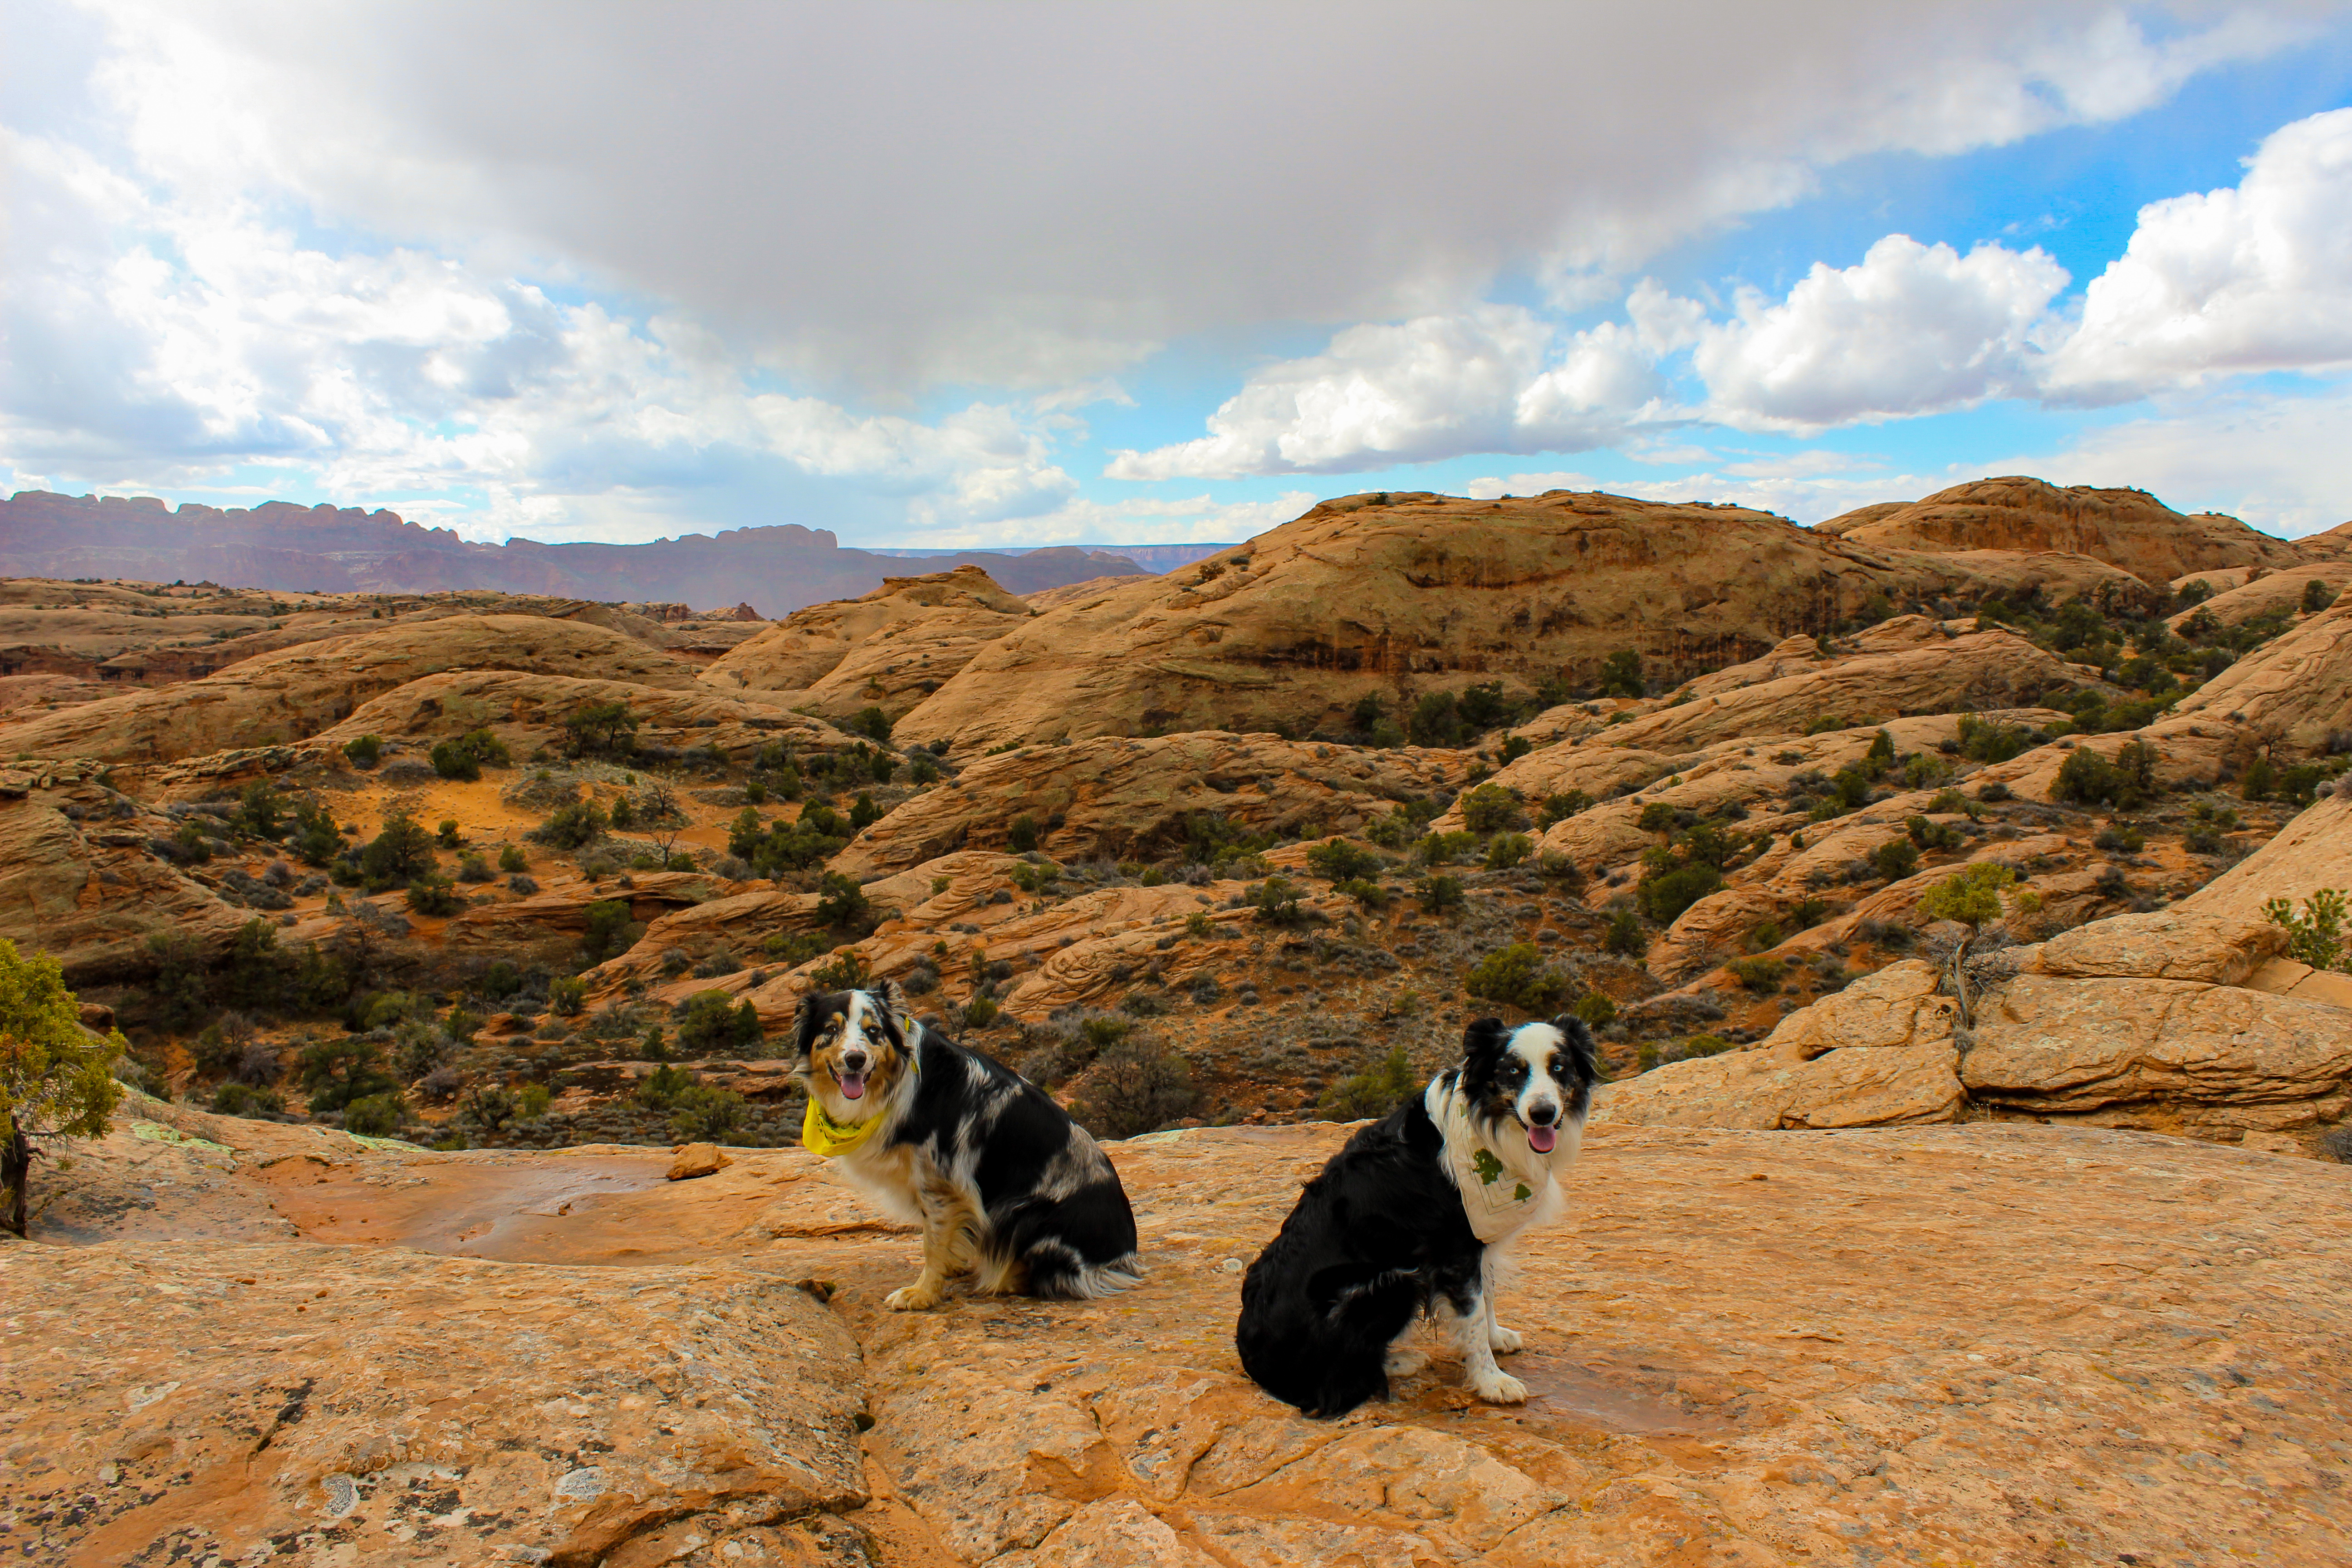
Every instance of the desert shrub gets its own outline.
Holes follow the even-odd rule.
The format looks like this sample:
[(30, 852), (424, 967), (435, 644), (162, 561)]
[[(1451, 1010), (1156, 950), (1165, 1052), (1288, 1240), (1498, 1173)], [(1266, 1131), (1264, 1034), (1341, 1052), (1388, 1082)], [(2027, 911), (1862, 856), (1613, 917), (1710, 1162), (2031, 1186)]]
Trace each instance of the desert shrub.
[(423, 878), (411, 882), (406, 891), (406, 904), (415, 913), (432, 918), (442, 918), (457, 913), (465, 904), (448, 879), (437, 878)]
[(373, 734), (365, 734), (346, 743), (343, 748), (343, 755), (355, 765), (362, 768), (373, 768), (380, 761), (383, 746), (382, 738)]
[(2277, 796), (2298, 806), (2313, 805), (2318, 784), (2333, 776), (2332, 771), (2325, 765), (2306, 763), (2291, 766), (2279, 773), (2275, 787)]
[(1506, 736), (1499, 752), (1500, 762), (1507, 766), (1519, 758), (1529, 754), (1534, 748), (1533, 742), (1523, 736), (1514, 734)]
[(1643, 915), (1658, 925), (1669, 925), (1696, 901), (1721, 889), (1723, 874), (1716, 866), (1696, 861), (1664, 871), (1646, 871), (1635, 893)]
[(983, 1029), (993, 1026), (1001, 1015), (1001, 1007), (993, 998), (982, 995), (971, 998), (961, 1010), (961, 1021), (965, 1027)]
[(1538, 818), (1539, 826), (1547, 829), (1560, 821), (1577, 815), (1592, 805), (1590, 795), (1580, 789), (1547, 796), (1541, 805)]
[(433, 875), (438, 865), (432, 836), (405, 811), (395, 811), (384, 820), (381, 832), (360, 853), (360, 870), (370, 891), (379, 891)]
[(616, 700), (585, 703), (563, 721), (572, 752), (586, 756), (625, 755), (633, 750), (640, 720), (623, 700)]
[(1333, 883), (1333, 891), (1349, 898), (1364, 910), (1381, 910), (1389, 907), (1391, 897), (1387, 889), (1378, 882), (1366, 879), (1354, 879)]
[(343, 1107), (342, 1126), (344, 1131), (360, 1136), (390, 1137), (397, 1131), (406, 1119), (406, 1107), (395, 1093), (384, 1092), (352, 1100)]
[(1119, 1002), (1119, 1010), (1132, 1016), (1142, 1018), (1164, 1016), (1170, 1009), (1165, 994), (1148, 990), (1139, 990), (1129, 994)]
[(1373, 820), (1365, 827), (1365, 837), (1376, 845), (1388, 849), (1401, 849), (1404, 845), (1410, 833), (1410, 825), (1400, 816), (1393, 815)]
[(1129, 1037), (1103, 1051), (1093, 1068), (1081, 1100), (1071, 1107), (1074, 1117), (1097, 1138), (1118, 1139), (1150, 1131), (1191, 1114), (1201, 1099), (1188, 1064), (1181, 1055), (1143, 1037)]
[(436, 773), (446, 779), (478, 780), (484, 766), (506, 767), (511, 764), (508, 747), (487, 729), (478, 729), (462, 736), (436, 743), (430, 752), (430, 762)]
[(505, 873), (519, 873), (527, 869), (528, 862), (523, 851), (519, 845), (509, 843), (501, 847), (498, 863), (499, 871)]
[(733, 1090), (697, 1084), (681, 1090), (677, 1096), (669, 1125), (670, 1138), (678, 1142), (707, 1142), (721, 1143), (739, 1131), (748, 1119), (748, 1105), (743, 1096)]
[(593, 801), (574, 801), (558, 806), (540, 826), (525, 834), (530, 840), (561, 850), (574, 850), (593, 843), (606, 835), (610, 819)]
[(871, 931), (879, 921), (879, 915), (855, 879), (842, 873), (827, 872), (821, 880), (819, 900), (814, 913), (825, 929), (860, 938)]
[(1617, 956), (1637, 958), (1645, 955), (1648, 942), (1640, 920), (1633, 911), (1620, 911), (1612, 917), (1604, 933), (1603, 950)]
[(1499, 834), (1490, 842), (1484, 863), (1486, 869), (1493, 870), (1506, 869), (1517, 866), (1528, 858), (1533, 848), (1532, 840), (1525, 834), (1511, 832)]
[(2110, 826), (2098, 830), (2093, 837), (2094, 847), (2104, 851), (2137, 853), (2145, 847), (2145, 835), (2138, 829), (2128, 826)]
[(1308, 868), (1316, 875), (1336, 883), (1379, 877), (1385, 866), (1380, 857), (1345, 839), (1334, 839), (1310, 847), (1306, 858)]
[(885, 815), (869, 792), (860, 792), (854, 801), (847, 819), (853, 836), (879, 820)]
[(851, 732), (866, 736), (877, 742), (887, 744), (890, 739), (892, 724), (883, 710), (877, 706), (866, 708), (854, 716), (844, 727)]
[(460, 831), (460, 825), (454, 819), (445, 819), (437, 825), (436, 835), (436, 841), (440, 848), (455, 850), (461, 848), (464, 843)]
[(1255, 910), (1255, 919), (1259, 922), (1283, 928), (1294, 928), (1306, 924), (1315, 917), (1300, 904), (1301, 889), (1286, 878), (1276, 875), (1252, 887), (1244, 896), (1246, 902)]
[(1034, 862), (1023, 862), (1011, 868), (1010, 877), (1015, 887), (1024, 892), (1034, 895), (1041, 893), (1059, 880), (1062, 868), (1048, 861), (1042, 864)]
[(1431, 747), (1450, 747), (1457, 745), (1463, 740), (1465, 726), (1454, 694), (1444, 691), (1431, 691), (1418, 699), (1406, 722), (1406, 731), (1413, 744)]
[(1733, 960), (1725, 966), (1744, 990), (1759, 994), (1772, 994), (1780, 990), (1787, 970), (1786, 963), (1780, 959), (1766, 957), (1750, 957)]
[(1472, 833), (1483, 836), (1519, 826), (1526, 821), (1521, 803), (1500, 785), (1490, 783), (1477, 785), (1462, 797), (1460, 804), (1465, 827)]
[(697, 1086), (698, 1080), (693, 1074), (680, 1068), (667, 1064), (659, 1066), (638, 1084), (632, 1098), (640, 1108), (656, 1110), (668, 1110), (675, 1107), (683, 1094)]
[(1532, 1014), (1544, 1014), (1556, 1008), (1567, 990), (1568, 981), (1546, 966), (1541, 954), (1533, 943), (1519, 941), (1490, 952), (1471, 967), (1463, 983), (1466, 993)]
[(282, 1097), (273, 1089), (257, 1087), (245, 1081), (232, 1080), (217, 1086), (211, 1098), (210, 1108), (215, 1113), (252, 1118), (278, 1115), (283, 1111)]
[(1920, 850), (1908, 837), (1886, 841), (1871, 853), (1871, 863), (1877, 875), (1889, 881), (1899, 880), (1910, 875), (1917, 868), (1920, 859)]
[(796, 968), (814, 960), (827, 950), (829, 939), (821, 932), (775, 933), (762, 942), (761, 950), (766, 956), (787, 968)]
[(2061, 766), (2051, 791), (2053, 799), (2083, 807), (2101, 805), (2129, 811), (2146, 805), (2155, 793), (2155, 752), (2143, 742), (2126, 742), (2113, 763), (2088, 746), (2076, 746)]
[(1998, 803), (2011, 799), (2011, 791), (2006, 784), (2000, 781), (1989, 781), (1979, 787), (1977, 797), (1981, 801), (1989, 803)]
[(1960, 753), (1969, 760), (1980, 763), (1997, 763), (2009, 761), (2025, 751), (2031, 742), (2029, 734), (2023, 728), (1986, 720), (1977, 714), (1962, 714), (1958, 722), (1958, 738)]
[(1959, 848), (1965, 837), (1957, 825), (1934, 823), (1928, 816), (1916, 815), (1906, 818), (1906, 826), (1910, 841), (1924, 851), (1948, 850)]
[(1605, 658), (1601, 673), (1598, 694), (1603, 697), (1642, 698), (1645, 691), (1639, 652), (1634, 649), (1613, 651)]
[(1460, 909), (1465, 901), (1464, 885), (1458, 879), (1445, 876), (1431, 876), (1417, 885), (1417, 894), (1423, 910), (1433, 913)]
[(763, 1039), (757, 1008), (747, 999), (737, 1005), (724, 992), (709, 991), (695, 994), (683, 1005), (677, 1016), (677, 1037), (681, 1053), (691, 1056), (711, 1056), (731, 1051), (756, 1051)]
[(1603, 1027), (1616, 1019), (1618, 1009), (1613, 1000), (1600, 991), (1589, 991), (1570, 1006), (1569, 1013), (1592, 1028)]
[(1894, 950), (1906, 950), (1916, 941), (1916, 933), (1909, 927), (1899, 922), (1866, 918), (1856, 926), (1856, 935), (1865, 943)]
[(854, 946), (845, 946), (835, 950), (832, 959), (811, 972), (810, 978), (813, 988), (821, 991), (828, 991), (866, 988), (872, 981), (872, 973), (865, 958)]
[(398, 1085), (385, 1069), (377, 1044), (364, 1037), (353, 1036), (336, 1040), (320, 1042), (303, 1049), (298, 1063), (301, 1084), (313, 1111), (341, 1110), (354, 1100), (395, 1090)]
[(629, 903), (619, 900), (601, 900), (591, 903), (586, 910), (586, 929), (583, 946), (591, 964), (596, 963), (633, 944), (635, 938)]
[(2318, 580), (2306, 581), (2300, 596), (2299, 607), (2305, 614), (2317, 614), (2334, 604), (2336, 595), (2326, 583)]
[(1036, 850), (1040, 840), (1040, 831), (1034, 817), (1025, 813), (1015, 816), (1008, 826), (1008, 845), (1013, 853), (1024, 854)]
[(1425, 834), (1415, 845), (1414, 855), (1424, 866), (1434, 866), (1454, 863), (1476, 847), (1475, 835), (1466, 832)]
[(2308, 895), (2299, 913), (2287, 898), (2274, 898), (2264, 903), (2264, 918), (2286, 929), (2289, 934), (2289, 953), (2294, 960), (2319, 970), (2352, 970), (2352, 952), (2347, 952), (2346, 942), (2347, 895), (2342, 889), (2324, 889)]
[(1335, 1120), (1346, 1121), (1383, 1117), (1420, 1091), (1421, 1086), (1412, 1072), (1405, 1047), (1399, 1045), (1370, 1068), (1326, 1089), (1318, 1104)]
[(471, 885), (486, 883), (495, 879), (496, 874), (479, 852), (469, 852), (461, 856), (457, 877), (458, 881)]

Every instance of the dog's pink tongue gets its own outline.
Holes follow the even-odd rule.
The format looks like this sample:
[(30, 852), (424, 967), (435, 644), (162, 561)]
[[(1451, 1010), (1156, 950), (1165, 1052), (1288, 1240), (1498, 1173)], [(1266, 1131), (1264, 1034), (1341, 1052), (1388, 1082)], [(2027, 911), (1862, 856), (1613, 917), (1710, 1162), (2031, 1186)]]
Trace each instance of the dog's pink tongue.
[(1557, 1135), (1555, 1129), (1549, 1126), (1538, 1126), (1528, 1129), (1528, 1142), (1532, 1151), (1541, 1153), (1548, 1153), (1555, 1148)]
[(864, 1073), (841, 1075), (839, 1080), (844, 1097), (853, 1100), (862, 1098), (866, 1089), (866, 1080)]

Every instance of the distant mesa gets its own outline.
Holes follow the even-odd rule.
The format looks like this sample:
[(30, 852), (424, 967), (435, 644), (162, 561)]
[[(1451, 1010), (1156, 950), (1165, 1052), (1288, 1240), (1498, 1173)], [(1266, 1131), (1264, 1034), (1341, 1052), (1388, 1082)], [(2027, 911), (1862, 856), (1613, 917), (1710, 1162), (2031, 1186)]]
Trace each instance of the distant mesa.
[[(0, 502), (0, 577), (201, 582), (285, 592), (428, 593), (468, 589), (635, 604), (748, 607), (755, 616), (780, 616), (809, 605), (866, 594), (905, 568), (898, 558), (840, 545), (834, 532), (788, 524), (689, 535), (639, 544), (506, 542), (495, 545), (464, 542), (454, 531), (413, 524), (394, 512), (269, 502), (247, 510), (184, 504), (173, 510), (156, 498), (79, 497), (26, 490)], [(1007, 591), (1024, 595), (1094, 578), (1140, 574), (1147, 569), (1123, 555), (1066, 546), (1008, 553), (964, 550), (925, 560), (926, 568), (981, 565)]]

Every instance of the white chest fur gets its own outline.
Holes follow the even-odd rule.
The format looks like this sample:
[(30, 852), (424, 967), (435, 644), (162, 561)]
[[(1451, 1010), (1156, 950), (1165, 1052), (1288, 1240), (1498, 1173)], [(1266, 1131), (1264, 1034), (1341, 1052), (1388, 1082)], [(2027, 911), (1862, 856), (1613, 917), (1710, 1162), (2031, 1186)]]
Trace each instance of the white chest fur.
[(1563, 1202), (1555, 1172), (1574, 1159), (1580, 1141), (1580, 1124), (1565, 1127), (1552, 1152), (1538, 1153), (1528, 1146), (1525, 1131), (1513, 1121), (1497, 1130), (1482, 1130), (1471, 1116), (1462, 1096), (1441, 1080), (1429, 1085), (1423, 1104), (1444, 1137), (1447, 1171), (1458, 1191), (1468, 1223), (1480, 1240), (1493, 1245), (1555, 1218)]

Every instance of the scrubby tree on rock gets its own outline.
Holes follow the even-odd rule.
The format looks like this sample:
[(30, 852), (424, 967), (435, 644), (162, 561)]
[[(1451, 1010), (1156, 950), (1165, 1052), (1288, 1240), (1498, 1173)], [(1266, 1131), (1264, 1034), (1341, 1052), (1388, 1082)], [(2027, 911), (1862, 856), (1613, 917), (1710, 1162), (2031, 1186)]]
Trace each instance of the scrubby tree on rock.
[(28, 1235), (30, 1168), (40, 1141), (68, 1137), (103, 1137), (123, 1089), (111, 1075), (112, 1063), (129, 1047), (119, 1031), (99, 1037), (81, 1027), (76, 996), (64, 986), (58, 963), (46, 955), (21, 958), (13, 943), (0, 939), (0, 1225), (20, 1238)]

